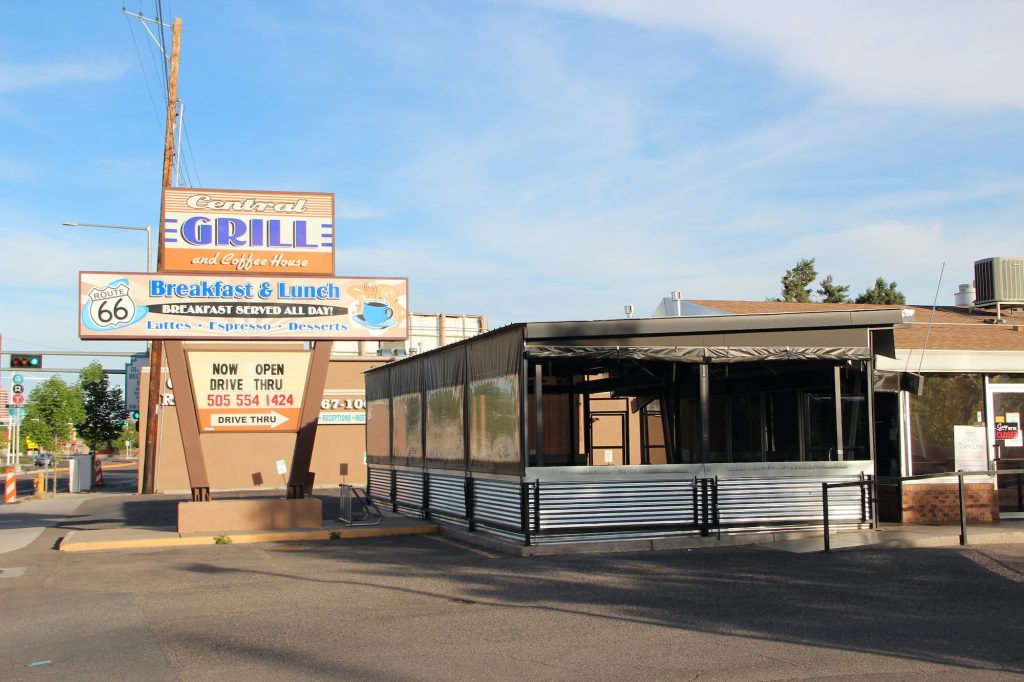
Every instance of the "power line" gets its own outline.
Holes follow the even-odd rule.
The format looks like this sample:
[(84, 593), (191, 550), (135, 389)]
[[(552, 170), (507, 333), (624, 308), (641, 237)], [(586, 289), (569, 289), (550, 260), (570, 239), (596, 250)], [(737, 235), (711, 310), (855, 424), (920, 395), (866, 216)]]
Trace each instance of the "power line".
[(157, 19), (160, 27), (160, 41), (161, 51), (165, 58), (161, 60), (163, 68), (164, 76), (165, 92), (169, 87), (169, 81), (168, 66), (166, 57), (167, 53), (166, 46), (166, 33), (163, 19), (162, 4), (161, 0), (156, 0)]
[(146, 70), (132, 25), (132, 20), (125, 11), (126, 8), (123, 4), (122, 8), (137, 57), (142, 75), (143, 76), (147, 92), (158, 126), (160, 122), (160, 116), (148, 77)]

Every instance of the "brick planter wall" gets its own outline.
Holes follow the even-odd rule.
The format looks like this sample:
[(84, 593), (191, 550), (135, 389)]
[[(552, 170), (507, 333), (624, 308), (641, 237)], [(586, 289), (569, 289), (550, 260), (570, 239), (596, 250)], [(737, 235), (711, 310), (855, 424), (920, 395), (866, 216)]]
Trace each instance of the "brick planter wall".
[[(959, 505), (958, 484), (924, 484), (910, 485), (904, 484), (902, 492), (902, 523), (915, 524), (959, 523)], [(999, 521), (997, 496), (993, 485), (982, 483), (965, 483), (967, 521), (971, 522), (994, 523)]]

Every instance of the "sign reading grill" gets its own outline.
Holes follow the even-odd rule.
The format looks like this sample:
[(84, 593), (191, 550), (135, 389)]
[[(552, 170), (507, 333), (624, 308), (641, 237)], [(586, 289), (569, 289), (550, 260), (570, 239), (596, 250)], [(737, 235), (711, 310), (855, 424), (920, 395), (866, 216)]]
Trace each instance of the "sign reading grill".
[(282, 275), (332, 275), (334, 267), (334, 195), (325, 193), (175, 188), (164, 188), (165, 215), (162, 233), (165, 271), (190, 272), (258, 273)]

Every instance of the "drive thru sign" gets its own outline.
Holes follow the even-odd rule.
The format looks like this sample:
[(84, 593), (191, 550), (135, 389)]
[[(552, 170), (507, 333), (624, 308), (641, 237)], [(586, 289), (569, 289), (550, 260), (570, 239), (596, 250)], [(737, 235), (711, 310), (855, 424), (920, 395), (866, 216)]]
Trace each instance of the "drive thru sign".
[(235, 351), (230, 354), (214, 351), (191, 351), (186, 354), (191, 373), (200, 429), (204, 431), (276, 431), (293, 432), (298, 430), (303, 396), (309, 364), (309, 352), (301, 350), (272, 352), (248, 351)]

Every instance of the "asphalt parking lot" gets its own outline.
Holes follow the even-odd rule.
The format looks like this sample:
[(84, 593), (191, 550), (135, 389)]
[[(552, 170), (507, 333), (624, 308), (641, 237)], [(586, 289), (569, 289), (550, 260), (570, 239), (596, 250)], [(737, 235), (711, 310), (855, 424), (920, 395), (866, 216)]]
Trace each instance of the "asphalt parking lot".
[(511, 557), (435, 536), (380, 538), (355, 541), (218, 546), (76, 554), (52, 551), (63, 529), (51, 528), (25, 549), (0, 555), (0, 611), (4, 625), (5, 679), (279, 680), (284, 679), (395, 680), (640, 680), (879, 679), (1016, 679), (1024, 677), (1024, 545), (972, 548), (792, 554), (762, 547), (549, 557)]

